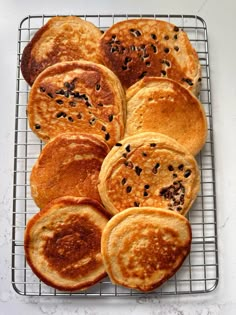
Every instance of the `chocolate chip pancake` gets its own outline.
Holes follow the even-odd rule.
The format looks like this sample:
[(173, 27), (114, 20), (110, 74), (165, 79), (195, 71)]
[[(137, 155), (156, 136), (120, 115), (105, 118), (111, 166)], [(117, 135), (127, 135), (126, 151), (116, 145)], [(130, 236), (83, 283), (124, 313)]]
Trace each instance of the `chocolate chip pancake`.
[(56, 137), (45, 145), (42, 151), (32, 169), (30, 178), (31, 192), (33, 198), (38, 207), (42, 208), (51, 201), (56, 198), (67, 195), (81, 197), (88, 197), (100, 201), (100, 198), (97, 187), (99, 174), (102, 163), (109, 150), (105, 142), (94, 136), (86, 134), (65, 133)]
[(181, 145), (173, 139), (165, 135), (153, 132), (144, 132), (124, 139), (115, 145), (104, 159), (99, 176), (99, 183), (98, 188), (103, 204), (110, 213), (114, 215), (130, 207), (137, 207), (150, 206), (162, 208), (178, 212), (184, 215), (188, 212), (196, 197), (199, 189), (200, 179), (198, 166), (193, 156)]
[(199, 62), (197, 53), (190, 42), (186, 33), (178, 27), (170, 23), (163, 21), (151, 19), (132, 19), (119, 22), (110, 27), (103, 35), (100, 39), (100, 50), (105, 65), (114, 71), (119, 78), (124, 87), (128, 88), (139, 80), (146, 76), (150, 76), (167, 77), (176, 80), (197, 95), (199, 93), (199, 89), (201, 78), (201, 67)]
[(166, 211), (162, 209), (148, 207), (136, 208), (127, 209), (116, 215), (109, 221), (104, 230), (102, 236), (102, 256), (106, 270), (112, 282), (126, 287), (143, 291), (149, 291), (158, 287), (170, 278), (179, 269), (190, 250), (192, 236), (190, 224), (185, 217), (175, 212)]
[(117, 77), (107, 68), (101, 65), (84, 61), (61, 62), (47, 68), (39, 75), (34, 83), (30, 92), (28, 106), (28, 117), (30, 126), (33, 132), (43, 141), (47, 141), (59, 134), (66, 132), (73, 132), (95, 134), (100, 136), (107, 142), (109, 146), (113, 146), (119, 139), (123, 137), (124, 129), (125, 97), (123, 89)]
[(83, 290), (96, 283), (106, 275), (101, 255), (101, 236), (104, 228), (108, 221), (104, 208), (96, 201), (86, 198), (78, 198), (69, 196), (56, 199), (35, 215), (30, 219), (26, 226), (24, 242), (25, 254), (27, 261), (33, 272), (44, 282), (48, 285), (60, 290), (67, 291)]
[(101, 32), (95, 25), (76, 16), (58, 16), (52, 18), (36, 32), (34, 36), (25, 48), (21, 60), (21, 70), (24, 77), (27, 82), (32, 85), (37, 76), (47, 67), (58, 62), (84, 59), (89, 61), (101, 63), (101, 58), (98, 52), (98, 42), (101, 36)]
[(139, 81), (128, 89), (126, 94), (127, 98), (127, 116), (125, 136), (129, 136), (146, 131), (153, 131), (165, 134), (173, 138), (183, 145), (194, 155), (199, 152), (205, 143), (207, 134), (207, 124), (206, 117), (203, 106), (197, 98), (188, 90), (177, 82), (171, 79), (154, 77), (146, 77)]

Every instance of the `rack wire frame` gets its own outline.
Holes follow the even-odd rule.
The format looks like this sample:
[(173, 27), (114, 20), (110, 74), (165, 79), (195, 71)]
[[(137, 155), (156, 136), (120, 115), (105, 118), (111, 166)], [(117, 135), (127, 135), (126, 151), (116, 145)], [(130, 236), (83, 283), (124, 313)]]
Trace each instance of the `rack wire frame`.
[(125, 14), (120, 14), (102, 15), (76, 15), (93, 23), (103, 31), (115, 23), (125, 19), (140, 18), (150, 18), (167, 21), (176, 25), (185, 31), (198, 54), (202, 69), (202, 82), (200, 94), (200, 98), (206, 113), (208, 125), (208, 137), (204, 147), (197, 157), (197, 161), (200, 167), (201, 177), (200, 191), (194, 204), (188, 215), (192, 229), (192, 241), (191, 252), (178, 272), (161, 287), (149, 293), (144, 293), (114, 285), (107, 278), (86, 291), (74, 292), (62, 292), (47, 286), (35, 276), (26, 262), (24, 252), (24, 230), (29, 218), (39, 211), (31, 197), (29, 180), (31, 169), (42, 149), (43, 143), (33, 134), (28, 125), (26, 111), (29, 91), (30, 89), (21, 74), (20, 67), (22, 52), (37, 30), (49, 20), (53, 15), (29, 15), (21, 21), (18, 31), (17, 56), (16, 102), (15, 119), (14, 168), (13, 199), (12, 234), (12, 285), (17, 294), (31, 296), (69, 296), (92, 297), (130, 297), (163, 296), (185, 294), (207, 293), (213, 291), (217, 286), (219, 279), (217, 233), (216, 197), (213, 130), (209, 60), (207, 26), (205, 22), (201, 17), (193, 15)]

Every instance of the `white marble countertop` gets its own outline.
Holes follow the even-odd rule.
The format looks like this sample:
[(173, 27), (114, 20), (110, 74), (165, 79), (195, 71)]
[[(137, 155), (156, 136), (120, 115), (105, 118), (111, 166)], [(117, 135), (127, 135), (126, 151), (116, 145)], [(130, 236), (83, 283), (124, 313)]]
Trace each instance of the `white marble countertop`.
[[(115, 314), (211, 314), (236, 314), (236, 296), (235, 292), (236, 272), (236, 252), (234, 242), (236, 238), (236, 182), (234, 177), (236, 173), (235, 157), (236, 153), (236, 144), (234, 138), (236, 131), (236, 81), (235, 77), (236, 63), (235, 53), (236, 49), (235, 32), (234, 28), (235, 22), (236, 2), (232, 0), (219, 1), (209, 0), (201, 0), (197, 1), (185, 0), (172, 1), (138, 0), (101, 1), (81, 0), (67, 1), (63, 0), (51, 1), (42, 0), (35, 2), (27, 0), (1, 0), (0, 5), (0, 42), (2, 46), (0, 50), (1, 77), (0, 122), (0, 145), (1, 149), (0, 160), (0, 301), (0, 315), (11, 314), (82, 314), (86, 315)], [(208, 30), (214, 130), (217, 198), (219, 262), (220, 279), (218, 287), (213, 292), (206, 294), (168, 297), (160, 298), (128, 298), (124, 299), (116, 298), (95, 299), (48, 297), (30, 297), (17, 295), (11, 285), (11, 230), (12, 210), (13, 156), (15, 100), (17, 29), (22, 18), (30, 14), (51, 14), (146, 13), (192, 14), (201, 16), (206, 21)]]

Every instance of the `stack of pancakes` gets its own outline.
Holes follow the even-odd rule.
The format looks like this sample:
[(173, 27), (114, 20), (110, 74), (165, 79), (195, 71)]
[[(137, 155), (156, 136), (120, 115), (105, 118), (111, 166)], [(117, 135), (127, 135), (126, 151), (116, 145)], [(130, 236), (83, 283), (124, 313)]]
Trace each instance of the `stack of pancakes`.
[(207, 123), (204, 109), (198, 98), (201, 79), (201, 68), (197, 54), (184, 31), (169, 22), (147, 19), (126, 20), (115, 24), (103, 34), (95, 25), (77, 17), (53, 17), (34, 36), (23, 52), (21, 63), (22, 74), (31, 87), (27, 111), (30, 128), (45, 144), (32, 170), (30, 180), (32, 196), (40, 211), (27, 222), (25, 234), (25, 251), (27, 262), (37, 276), (47, 284), (57, 289), (69, 291), (83, 290), (95, 284), (108, 274), (112, 282), (126, 287), (143, 291), (153, 290), (170, 278), (180, 267), (190, 251), (192, 235), (190, 223), (185, 216), (196, 199), (200, 184), (199, 168), (194, 156), (204, 147), (207, 133)]

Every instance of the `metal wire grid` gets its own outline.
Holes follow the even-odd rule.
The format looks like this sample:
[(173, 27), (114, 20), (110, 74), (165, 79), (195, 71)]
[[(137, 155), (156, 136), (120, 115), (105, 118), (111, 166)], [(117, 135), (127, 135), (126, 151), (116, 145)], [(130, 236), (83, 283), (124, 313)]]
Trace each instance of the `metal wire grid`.
[(17, 58), (16, 112), (15, 123), (14, 166), (13, 210), (12, 245), (12, 285), (16, 292), (22, 295), (53, 296), (81, 296), (85, 297), (98, 296), (133, 296), (137, 297), (203, 293), (209, 292), (215, 289), (218, 283), (219, 276), (218, 271), (218, 259), (217, 236), (215, 180), (214, 151), (211, 97), (208, 46), (207, 29), (205, 21), (198, 16), (186, 15), (127, 15), (79, 15), (84, 19), (90, 21), (104, 31), (113, 24), (121, 20), (140, 17), (145, 18), (152, 18), (171, 22), (186, 31), (192, 44), (198, 53), (202, 69), (202, 84), (200, 99), (205, 109), (208, 123), (208, 137), (204, 148), (197, 157), (201, 173), (201, 188), (196, 201), (189, 213), (189, 218), (192, 228), (193, 238), (191, 252), (179, 271), (161, 287), (150, 293), (145, 294), (132, 290), (113, 285), (108, 278), (84, 292), (69, 293), (56, 290), (42, 283), (32, 272), (25, 260), (23, 244), (25, 226), (30, 217), (38, 211), (33, 201), (30, 193), (29, 176), (32, 168), (41, 150), (43, 145), (29, 129), (26, 114), (29, 89), (20, 72), (20, 60), (24, 48), (36, 31), (52, 17), (48, 15), (38, 15), (25, 17), (20, 23), (19, 32)]

